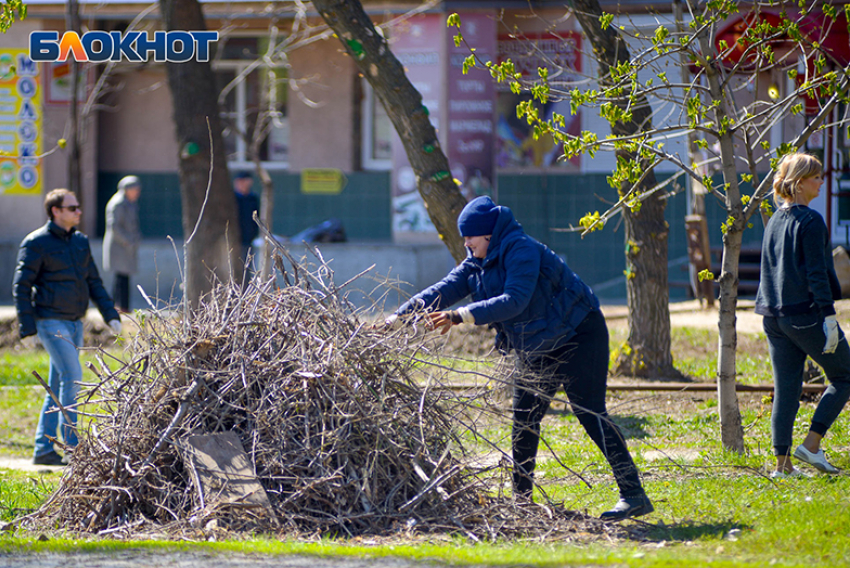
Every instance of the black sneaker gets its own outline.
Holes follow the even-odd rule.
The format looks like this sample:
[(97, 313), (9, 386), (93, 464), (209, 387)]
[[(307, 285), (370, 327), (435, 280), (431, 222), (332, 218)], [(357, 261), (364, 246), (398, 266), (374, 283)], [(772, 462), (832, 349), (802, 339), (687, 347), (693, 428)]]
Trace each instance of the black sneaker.
[(59, 454), (54, 451), (47, 452), (48, 453), (33, 457), (33, 465), (39, 465), (62, 466), (66, 465), (62, 458)]
[(653, 512), (654, 508), (649, 498), (644, 493), (637, 496), (629, 497), (621, 497), (617, 504), (610, 510), (601, 514), (600, 519), (604, 521), (617, 521), (632, 517), (638, 517)]

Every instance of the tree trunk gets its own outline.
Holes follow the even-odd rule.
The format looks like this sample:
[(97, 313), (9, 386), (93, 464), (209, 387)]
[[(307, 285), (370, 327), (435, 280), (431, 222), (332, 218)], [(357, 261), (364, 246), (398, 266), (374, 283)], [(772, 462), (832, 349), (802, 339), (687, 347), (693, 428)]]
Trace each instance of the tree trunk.
[(738, 268), (742, 239), (742, 231), (728, 231), (723, 239), (723, 254), (721, 274), (718, 280), (720, 285), (718, 359), (718, 407), (721, 429), (721, 441), (724, 448), (740, 453), (744, 452), (743, 430), (736, 390), (736, 349), (737, 345), (736, 316), (738, 277)]
[(416, 174), (418, 189), (433, 224), (454, 258), (459, 262), (467, 256), (456, 223), (457, 218), (466, 201), (451, 177), (448, 161), (439, 144), (435, 130), (429, 119), (427, 107), (423, 106), (421, 95), (409, 81), (400, 62), (391, 52), (385, 39), (376, 31), (372, 22), (365, 13), (359, 0), (313, 0), (313, 5), (339, 38), (384, 107), (402, 141), (411, 166)]
[[(273, 182), (267, 170), (262, 165), (259, 156), (259, 150), (253, 152), (254, 169), (261, 181), (261, 204), (259, 213), (259, 217), (264, 226), (273, 234), (274, 190)], [(272, 245), (264, 238), (262, 248), (254, 252), (255, 255), (260, 254), (260, 275), (261, 281), (265, 282), (272, 275)]]
[[(624, 207), (627, 278), (626, 284), (629, 313), (629, 334), (626, 348), (622, 350), (616, 368), (617, 373), (656, 378), (671, 378), (679, 375), (672, 364), (669, 298), (667, 237), (669, 230), (664, 216), (665, 202), (656, 194), (643, 201), (641, 208), (636, 213)], [(599, 19), (602, 13), (598, 0), (573, 0), (574, 13), (592, 46), (599, 66), (599, 82), (605, 85), (610, 67), (630, 60), (628, 47), (612, 26), (603, 30)], [(652, 130), (651, 109), (645, 98), (629, 108), (634, 115), (630, 123), (618, 123), (611, 129), (614, 136), (627, 136)], [(649, 172), (635, 189), (637, 193), (642, 193), (657, 185), (654, 172)], [(616, 156), (632, 159), (635, 155), (619, 150)], [(627, 194), (633, 187), (625, 186), (620, 188), (620, 196)], [(628, 103), (628, 92), (619, 105), (625, 108)]]
[[(196, 307), (201, 297), (212, 289), (214, 278), (226, 282), (230, 280), (232, 267), (238, 266), (240, 240), (235, 198), (230, 182), (222, 137), (215, 79), (209, 62), (190, 61), (186, 63), (166, 63), (173, 106), (173, 115), (179, 151), (179, 170), (184, 238), (189, 239), (197, 225), (197, 232), (188, 244), (184, 270), (184, 297), (190, 306)], [(198, 0), (160, 0), (160, 5), (167, 30), (206, 30), (206, 25)], [(208, 184), (210, 194), (204, 207)], [(210, 173), (211, 151), (213, 167)]]
[[(724, 448), (741, 453), (744, 449), (743, 432), (736, 390), (736, 315), (739, 259), (743, 232), (746, 226), (738, 179), (733, 133), (728, 127), (719, 137), (720, 162), (724, 179), (727, 217), (723, 242), (723, 253), (721, 273), (718, 279), (720, 286), (718, 365), (718, 409), (721, 426), (721, 440)], [(721, 119), (729, 117), (727, 94), (721, 87), (722, 71), (712, 60), (706, 67), (706, 76), (712, 101), (717, 105), (714, 109), (715, 124), (721, 124)], [(709, 38), (703, 33), (699, 38), (701, 51), (706, 54), (713, 53)]]
[[(676, 378), (681, 375), (673, 366), (671, 347), (671, 328), (670, 324), (667, 252), (669, 230), (664, 215), (665, 204), (663, 200), (652, 197), (644, 201), (638, 214), (624, 209), (627, 274), (627, 300), (629, 311), (629, 322), (628, 349), (622, 350), (616, 364), (615, 373), (651, 378)], [(637, 188), (642, 193), (655, 185), (655, 179), (652, 175)]]
[[(74, 56), (70, 61), (70, 68), (71, 88), (69, 106), (69, 130), (67, 134), (68, 152), (67, 189), (76, 194), (81, 203), (84, 198), (82, 194), (81, 173), (81, 152), (82, 138), (80, 124), (79, 104), (80, 64)], [(81, 27), (77, 0), (68, 0), (66, 8), (66, 29), (81, 34)]]

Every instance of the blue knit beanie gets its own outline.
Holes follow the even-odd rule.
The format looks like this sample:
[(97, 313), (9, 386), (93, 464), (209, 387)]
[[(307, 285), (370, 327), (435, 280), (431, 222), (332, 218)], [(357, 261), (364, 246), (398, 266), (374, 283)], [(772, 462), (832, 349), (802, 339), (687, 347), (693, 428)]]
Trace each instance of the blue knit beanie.
[(471, 237), (492, 235), (499, 215), (499, 209), (487, 195), (475, 198), (464, 207), (459, 216), (457, 221), (460, 234), (464, 237)]

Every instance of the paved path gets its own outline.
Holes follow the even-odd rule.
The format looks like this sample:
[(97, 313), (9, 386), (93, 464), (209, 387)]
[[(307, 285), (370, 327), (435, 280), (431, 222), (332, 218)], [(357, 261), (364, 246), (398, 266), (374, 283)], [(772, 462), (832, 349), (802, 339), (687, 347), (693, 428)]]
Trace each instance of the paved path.
[[(691, 327), (717, 330), (719, 319), (718, 303), (711, 309), (702, 308), (697, 300), (670, 303), (671, 327)], [(750, 300), (738, 300), (737, 319), (736, 328), (739, 333), (759, 333), (763, 332), (762, 323), (762, 316), (753, 313), (754, 301)], [(628, 310), (626, 305), (611, 306), (603, 305), (602, 310), (610, 326), (618, 326), (627, 325)]]
[(328, 557), (288, 555), (271, 555), (232, 553), (219, 554), (190, 550), (162, 550), (156, 551), (132, 549), (113, 553), (22, 553), (10, 554), (0, 552), (0, 566), (7, 568), (65, 568), (69, 566), (84, 566), (88, 568), (208, 568), (212, 566), (219, 568), (434, 568), (447, 566), (442, 562), (387, 557), (375, 558)]
[(65, 466), (34, 465), (31, 458), (4, 457), (0, 456), (0, 469), (12, 469), (36, 473), (48, 473), (62, 470)]

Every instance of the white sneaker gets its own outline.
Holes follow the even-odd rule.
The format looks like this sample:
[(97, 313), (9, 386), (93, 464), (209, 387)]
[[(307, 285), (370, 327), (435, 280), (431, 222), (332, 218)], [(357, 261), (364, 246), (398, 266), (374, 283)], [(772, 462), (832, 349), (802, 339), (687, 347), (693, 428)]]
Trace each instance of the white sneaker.
[(770, 479), (802, 478), (810, 477), (807, 474), (796, 468), (792, 468), (791, 472), (787, 472), (776, 470), (772, 471), (769, 476)]
[(826, 459), (823, 450), (819, 449), (817, 453), (809, 452), (802, 444), (796, 448), (793, 454), (795, 458), (808, 464), (825, 473), (834, 474), (839, 472), (839, 469), (830, 464)]

